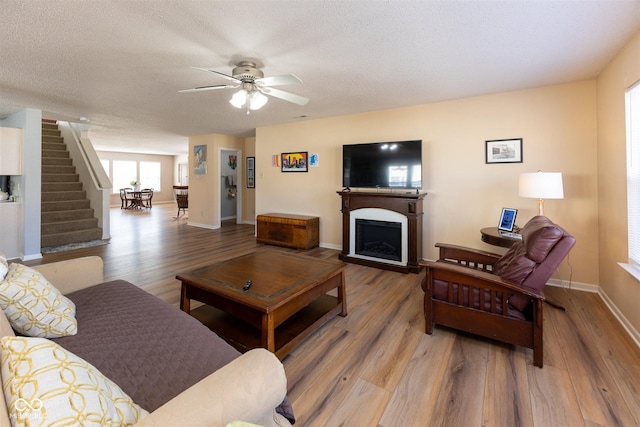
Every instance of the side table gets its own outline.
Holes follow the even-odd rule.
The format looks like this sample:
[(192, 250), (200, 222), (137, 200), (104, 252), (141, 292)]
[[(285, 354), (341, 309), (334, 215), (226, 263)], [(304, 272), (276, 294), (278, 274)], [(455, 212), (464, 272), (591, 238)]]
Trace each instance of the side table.
[(509, 248), (516, 242), (520, 240), (516, 238), (505, 235), (500, 232), (497, 227), (487, 227), (480, 230), (481, 234), (481, 240), (486, 243), (496, 246), (504, 247)]

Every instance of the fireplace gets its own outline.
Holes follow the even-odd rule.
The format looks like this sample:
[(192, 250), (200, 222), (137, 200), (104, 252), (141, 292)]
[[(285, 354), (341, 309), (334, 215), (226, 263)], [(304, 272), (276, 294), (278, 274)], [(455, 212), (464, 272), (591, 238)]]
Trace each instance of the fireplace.
[(422, 221), (423, 215), (422, 202), (426, 194), (339, 191), (342, 200), (343, 228), (343, 246), (339, 258), (344, 261), (401, 272), (419, 273), (421, 269), (420, 263), (422, 250)]
[(406, 265), (407, 259), (407, 220), (406, 216), (388, 209), (376, 208), (362, 208), (350, 212), (350, 244), (349, 253), (351, 257), (401, 266)]
[(356, 219), (355, 242), (355, 253), (364, 256), (395, 261), (402, 261), (402, 224), (398, 222), (394, 222), (362, 219)]

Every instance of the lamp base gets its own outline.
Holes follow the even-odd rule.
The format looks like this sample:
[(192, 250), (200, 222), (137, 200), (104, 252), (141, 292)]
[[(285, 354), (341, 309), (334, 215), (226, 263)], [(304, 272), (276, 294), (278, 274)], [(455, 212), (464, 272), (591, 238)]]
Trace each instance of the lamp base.
[(544, 216), (544, 200), (542, 199), (537, 199), (537, 204), (538, 216)]

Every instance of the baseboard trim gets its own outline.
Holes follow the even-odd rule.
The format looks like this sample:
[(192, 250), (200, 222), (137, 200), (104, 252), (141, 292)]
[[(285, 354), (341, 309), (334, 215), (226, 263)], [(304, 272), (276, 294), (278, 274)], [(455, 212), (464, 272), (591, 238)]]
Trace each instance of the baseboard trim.
[(630, 336), (635, 343), (640, 349), (640, 332), (633, 327), (633, 326), (603, 290), (600, 287), (598, 293), (604, 302), (612, 313), (620, 323)]
[(192, 222), (187, 220), (187, 225), (192, 226), (209, 229), (215, 230), (220, 228), (220, 226), (213, 226), (208, 224), (204, 224)]

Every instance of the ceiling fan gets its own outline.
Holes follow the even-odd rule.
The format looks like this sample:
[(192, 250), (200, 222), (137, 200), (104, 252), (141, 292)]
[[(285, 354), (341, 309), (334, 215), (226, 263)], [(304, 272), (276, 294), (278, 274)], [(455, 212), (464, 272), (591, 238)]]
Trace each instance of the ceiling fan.
[(214, 70), (196, 67), (190, 67), (193, 69), (213, 73), (222, 77), (233, 84), (205, 86), (190, 89), (180, 90), (181, 93), (190, 92), (195, 92), (220, 89), (230, 89), (241, 88), (233, 96), (229, 102), (236, 108), (242, 108), (246, 106), (248, 115), (251, 110), (256, 110), (265, 105), (268, 99), (266, 95), (271, 96), (300, 105), (304, 105), (308, 103), (309, 99), (295, 94), (278, 89), (273, 88), (273, 86), (278, 86), (303, 83), (298, 77), (292, 74), (269, 77), (264, 78), (264, 73), (251, 61), (240, 61), (232, 71), (232, 75), (228, 75)]

